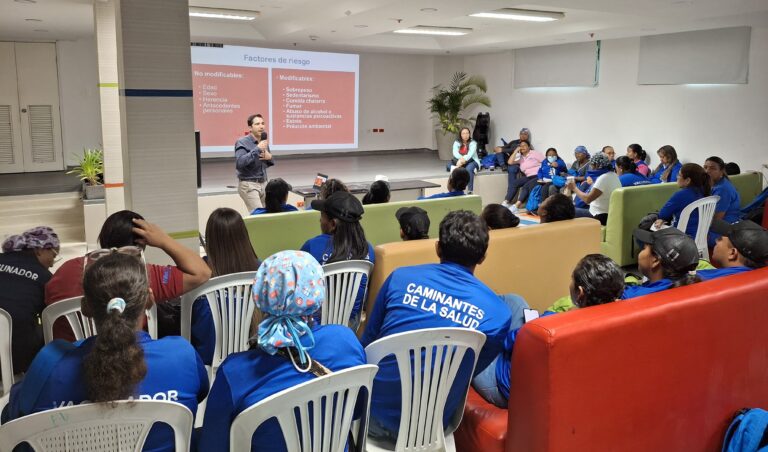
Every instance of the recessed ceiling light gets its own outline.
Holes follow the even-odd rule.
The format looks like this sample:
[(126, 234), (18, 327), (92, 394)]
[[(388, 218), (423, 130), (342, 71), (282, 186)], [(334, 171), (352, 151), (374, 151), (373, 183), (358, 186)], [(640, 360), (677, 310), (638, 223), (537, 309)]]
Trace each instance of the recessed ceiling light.
[(35, 0), (14, 0), (15, 2), (19, 3), (30, 4), (34, 4), (38, 2)]
[(42, 20), (40, 19), (30, 18), (26, 18), (25, 21), (30, 22), (42, 22)]
[(353, 26), (356, 28), (368, 28), (368, 25), (360, 24), (358, 24)]
[(471, 17), (475, 17), (501, 19), (538, 22), (546, 22), (558, 20), (564, 18), (565, 14), (561, 12), (540, 11), (520, 9), (510, 8), (504, 8), (492, 11), (470, 14)]
[(436, 35), (443, 36), (460, 36), (465, 35), (473, 31), (471, 28), (453, 27), (441, 27), (420, 25), (404, 29), (394, 30), (393, 33), (408, 34)]
[(243, 10), (200, 7), (189, 7), (189, 17), (235, 20), (248, 21), (256, 19), (261, 13), (257, 11)]
[(437, 12), (438, 10), (437, 8), (427, 7), (425, 8), (421, 8), (420, 11), (423, 12)]

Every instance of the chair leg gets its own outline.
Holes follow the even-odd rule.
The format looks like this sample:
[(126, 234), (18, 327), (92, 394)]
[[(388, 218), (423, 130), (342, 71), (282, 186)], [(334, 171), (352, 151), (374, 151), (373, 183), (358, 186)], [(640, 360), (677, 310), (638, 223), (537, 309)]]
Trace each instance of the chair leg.
[(445, 436), (445, 448), (446, 452), (456, 452), (456, 447), (453, 433), (450, 434)]

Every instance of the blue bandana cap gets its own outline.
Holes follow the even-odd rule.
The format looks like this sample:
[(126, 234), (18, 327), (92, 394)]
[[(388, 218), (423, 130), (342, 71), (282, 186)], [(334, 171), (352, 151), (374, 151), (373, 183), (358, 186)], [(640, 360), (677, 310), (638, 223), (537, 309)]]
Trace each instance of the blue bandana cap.
[(588, 158), (590, 155), (586, 147), (582, 145), (578, 145), (574, 150), (574, 153), (580, 153), (585, 154)]
[[(306, 320), (320, 309), (325, 300), (326, 294), (323, 268), (310, 254), (300, 251), (281, 251), (267, 258), (261, 265), (256, 274), (252, 290), (254, 302), (267, 317), (259, 324), (257, 342), (260, 348), (273, 355), (281, 348), (294, 347), (298, 352), (301, 363), (306, 364), (308, 360), (306, 352), (314, 346), (314, 338)], [(300, 338), (307, 335), (309, 340), (307, 345), (302, 344)]]

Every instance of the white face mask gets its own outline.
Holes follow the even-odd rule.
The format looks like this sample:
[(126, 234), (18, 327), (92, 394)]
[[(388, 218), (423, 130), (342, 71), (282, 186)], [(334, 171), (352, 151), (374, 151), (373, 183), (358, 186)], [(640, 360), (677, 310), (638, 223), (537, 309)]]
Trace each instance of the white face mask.
[(557, 157), (555, 156), (548, 156), (547, 158), (548, 162), (553, 163), (557, 161)]

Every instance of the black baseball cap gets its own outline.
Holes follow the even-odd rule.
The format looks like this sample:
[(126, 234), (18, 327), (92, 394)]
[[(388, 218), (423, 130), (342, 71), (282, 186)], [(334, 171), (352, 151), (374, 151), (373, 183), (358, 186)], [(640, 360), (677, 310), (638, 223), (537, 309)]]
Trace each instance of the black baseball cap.
[(729, 223), (721, 219), (717, 219), (712, 221), (711, 231), (718, 234), (728, 237), (732, 244), (742, 255), (755, 262), (762, 263), (768, 261), (768, 231), (756, 223), (748, 220), (743, 220), (733, 223)]
[(323, 200), (313, 200), (311, 203), (311, 208), (323, 212), (331, 218), (338, 219), (344, 222), (351, 223), (359, 221), (364, 213), (364, 209), (362, 203), (355, 196), (348, 192), (344, 191), (340, 191), (332, 194), (327, 198)]
[(649, 231), (642, 229), (635, 229), (633, 235), (638, 241), (649, 244), (657, 255), (672, 268), (677, 271), (684, 271), (697, 265), (700, 257), (698, 248), (694, 240), (688, 235), (674, 227), (667, 228), (655, 231)]
[(395, 215), (405, 235), (412, 239), (428, 238), (429, 233), (430, 221), (426, 211), (418, 207), (401, 207), (396, 211)]

